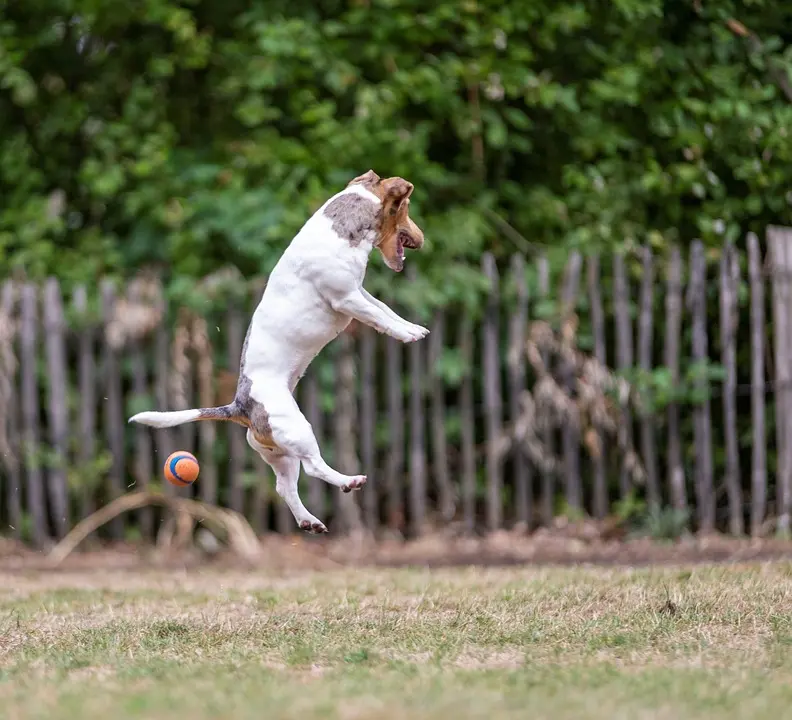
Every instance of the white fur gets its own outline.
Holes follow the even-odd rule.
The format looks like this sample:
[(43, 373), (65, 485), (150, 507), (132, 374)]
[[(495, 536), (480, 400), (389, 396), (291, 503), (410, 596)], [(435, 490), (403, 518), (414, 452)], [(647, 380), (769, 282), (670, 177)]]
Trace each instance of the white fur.
[[(304, 225), (284, 252), (270, 275), (261, 300), (253, 315), (247, 347), (242, 366), (251, 383), (251, 397), (263, 405), (268, 414), (275, 448), (262, 447), (249, 429), (247, 442), (273, 469), (276, 475), (276, 489), (288, 505), (300, 527), (311, 532), (326, 532), (326, 527), (303, 506), (297, 491), (300, 462), (309, 475), (319, 478), (346, 491), (359, 488), (366, 482), (366, 476), (346, 476), (329, 467), (323, 460), (311, 426), (300, 410), (293, 396), (295, 386), (317, 354), (346, 328), (353, 318), (405, 343), (421, 340), (429, 331), (402, 318), (382, 302), (372, 297), (362, 286), (369, 256), (376, 241), (375, 230), (355, 247), (333, 230), (331, 221), (323, 214), (325, 207), (341, 194), (357, 193), (379, 204), (379, 198), (360, 185), (353, 185), (330, 198)], [(175, 413), (139, 413), (132, 420), (157, 427), (166, 427), (197, 419), (199, 411), (192, 410)]]
[(182, 411), (164, 412), (149, 411), (139, 413), (130, 418), (128, 422), (137, 422), (146, 425), (158, 428), (166, 428), (197, 420), (200, 415), (200, 411), (196, 409), (191, 409)]

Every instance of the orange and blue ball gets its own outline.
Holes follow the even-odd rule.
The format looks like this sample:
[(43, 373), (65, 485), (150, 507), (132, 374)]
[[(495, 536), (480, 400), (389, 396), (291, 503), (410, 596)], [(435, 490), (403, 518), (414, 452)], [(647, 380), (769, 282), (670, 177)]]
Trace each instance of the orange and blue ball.
[(191, 485), (198, 477), (200, 470), (199, 464), (195, 456), (186, 451), (176, 451), (169, 456), (166, 461), (164, 467), (164, 475), (168, 482), (177, 487), (185, 487)]

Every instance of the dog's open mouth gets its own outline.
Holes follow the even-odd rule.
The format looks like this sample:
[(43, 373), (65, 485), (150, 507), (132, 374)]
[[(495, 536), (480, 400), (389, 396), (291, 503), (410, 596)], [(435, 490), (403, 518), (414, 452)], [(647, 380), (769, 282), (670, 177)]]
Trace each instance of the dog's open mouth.
[(400, 236), (397, 241), (397, 248), (396, 257), (398, 265), (401, 267), (403, 266), (405, 258), (405, 246)]
[(396, 272), (400, 272), (404, 269), (405, 255), (405, 250), (416, 250), (421, 248), (422, 244), (422, 240), (420, 237), (416, 238), (413, 234), (405, 230), (400, 230), (396, 235), (395, 242), (391, 241), (391, 246), (387, 251), (381, 246), (379, 246), (388, 267)]
[(418, 245), (416, 241), (412, 236), (412, 235), (405, 231), (400, 231), (398, 234), (398, 240), (400, 244), (403, 248), (412, 249), (417, 249)]
[(416, 249), (417, 245), (415, 241), (409, 233), (402, 231), (400, 231), (397, 236), (397, 241), (396, 256), (398, 265), (400, 270), (403, 268), (405, 259), (405, 249)]
[(397, 238), (397, 256), (401, 264), (403, 264), (405, 257), (405, 249), (409, 249), (411, 250), (418, 249), (418, 244), (411, 234), (404, 231), (399, 231)]

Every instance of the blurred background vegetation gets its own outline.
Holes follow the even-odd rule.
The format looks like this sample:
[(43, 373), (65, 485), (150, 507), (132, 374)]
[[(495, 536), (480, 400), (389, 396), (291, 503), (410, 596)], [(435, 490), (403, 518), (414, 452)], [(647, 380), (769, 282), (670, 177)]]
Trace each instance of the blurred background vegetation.
[[(792, 225), (792, 5), (761, 0), (590, 0), (441, 0), (431, 3), (414, 0), (0, 0), (0, 277), (36, 281), (55, 275), (65, 298), (84, 283), (99, 319), (98, 278), (125, 280), (147, 267), (164, 279), (172, 312), (186, 305), (204, 316), (220, 366), (234, 366), (219, 333), (229, 301), (244, 308), (297, 230), (328, 196), (368, 169), (414, 182), (413, 215), (425, 231), (427, 246), (408, 258), (416, 277), (395, 280), (375, 253), (365, 284), (414, 318), (429, 321), (435, 308), (448, 307), (450, 346), (467, 320), (482, 320), (489, 285), (481, 269), (483, 252), (492, 252), (500, 272), (504, 315), (516, 296), (510, 265), (515, 252), (525, 256), (532, 318), (554, 316), (556, 287), (546, 301), (537, 297), (537, 256), (548, 258), (551, 283), (555, 288), (573, 249), (600, 253), (608, 356), (613, 365), (614, 309), (612, 255), (623, 251), (631, 283), (630, 313), (635, 319), (642, 245), (653, 249), (658, 282), (654, 297), (652, 371), (633, 374), (658, 417), (669, 402), (679, 403), (686, 473), (694, 473), (692, 408), (702, 402), (691, 382), (690, 322), (682, 323), (680, 387), (671, 387), (662, 349), (665, 330), (663, 289), (670, 249), (678, 246), (687, 269), (690, 244), (699, 238), (707, 247), (709, 360), (704, 364), (713, 384), (723, 381), (715, 264), (726, 241), (740, 244), (738, 384), (751, 383), (746, 260), (742, 245), (746, 232), (755, 231), (763, 244), (767, 225)], [(452, 399), (467, 368), (458, 351), (446, 345), (432, 370)], [(316, 362), (324, 410), (333, 412), (336, 390), (332, 346)], [(752, 441), (750, 398), (741, 392), (737, 406), (741, 462), (748, 468)], [(585, 291), (577, 343), (586, 352), (594, 347)], [(377, 421), (377, 446), (387, 446), (392, 419), (383, 410)], [(461, 422), (451, 402), (446, 419), (451, 444), (458, 442)], [(155, 401), (137, 391), (125, 395), (125, 413)], [(715, 439), (715, 477), (724, 472), (724, 451), (719, 429)], [(767, 404), (768, 437), (775, 435), (775, 396)], [(505, 373), (506, 323), (500, 324), (501, 362)], [(775, 473), (777, 452), (770, 449), (767, 469)], [(481, 373), (474, 371), (476, 397), (481, 395)], [(128, 391), (132, 369), (122, 366)], [(477, 429), (484, 424), (477, 404)]]
[[(791, 61), (792, 4), (761, 1), (617, 0), (605, 2), (464, 0), (428, 3), (411, 0), (248, 1), (230, 0), (5, 0), (0, 19), (0, 273), (36, 279), (55, 272), (66, 286), (105, 275), (127, 275), (145, 265), (160, 266), (173, 288), (230, 264), (249, 277), (267, 273), (306, 217), (351, 177), (371, 168), (384, 175), (403, 175), (415, 183), (414, 214), (427, 233), (427, 248), (410, 259), (421, 267), (418, 294), (424, 307), (455, 301), (478, 303), (480, 255), (487, 248), (498, 257), (545, 248), (560, 262), (571, 247), (627, 248), (647, 240), (658, 250), (699, 237), (712, 247), (772, 223), (789, 223), (792, 198), (792, 105), (788, 96)], [(392, 281), (375, 261), (370, 282), (376, 287)]]

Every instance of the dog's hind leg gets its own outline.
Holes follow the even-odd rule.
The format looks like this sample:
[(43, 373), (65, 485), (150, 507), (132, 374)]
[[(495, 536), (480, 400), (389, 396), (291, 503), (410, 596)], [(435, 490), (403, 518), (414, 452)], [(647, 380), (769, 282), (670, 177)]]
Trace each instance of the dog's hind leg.
[(286, 455), (276, 450), (272, 450), (264, 447), (254, 437), (252, 431), (248, 430), (247, 435), (247, 442), (274, 471), (276, 478), (276, 491), (281, 496), (293, 515), (298, 525), (301, 529), (313, 534), (328, 532), (326, 526), (306, 509), (299, 496), (298, 485), (300, 462), (298, 458)]
[(349, 492), (353, 490), (359, 489), (367, 482), (367, 476), (363, 475), (349, 476), (340, 473), (332, 468), (323, 460), (317, 446), (316, 451), (314, 454), (304, 456), (300, 458), (307, 474), (323, 480), (329, 484), (339, 487), (344, 492)]
[(273, 394), (266, 398), (264, 404), (268, 411), (269, 430), (274, 444), (283, 452), (298, 458), (309, 476), (315, 477), (339, 488), (345, 492), (361, 488), (366, 482), (366, 475), (345, 475), (331, 468), (323, 459), (311, 425), (302, 413), (291, 394)]

